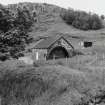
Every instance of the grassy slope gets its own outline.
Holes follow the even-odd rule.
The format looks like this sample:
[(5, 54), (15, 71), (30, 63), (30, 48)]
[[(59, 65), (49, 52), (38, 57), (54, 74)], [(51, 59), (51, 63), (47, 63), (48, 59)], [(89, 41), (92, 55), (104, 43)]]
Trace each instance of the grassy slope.
[[(43, 36), (54, 35), (56, 33), (64, 33), (64, 34), (66, 33), (70, 35), (78, 36), (91, 37), (99, 37), (97, 38), (102, 37), (104, 37), (105, 35), (105, 28), (99, 30), (93, 31), (95, 30), (84, 31), (77, 29), (72, 26), (68, 25), (63, 21), (59, 15), (60, 15), (61, 9), (58, 13), (52, 12), (48, 13), (50, 12), (48, 12), (42, 15), (39, 15), (38, 19), (39, 19), (38, 23), (35, 23), (35, 24), (32, 29), (33, 29), (31, 33), (33, 36)], [(104, 20), (103, 23), (104, 24), (105, 24)], [(50, 6), (53, 7), (53, 6), (54, 5)]]
[[(63, 8), (53, 5), (46, 4), (44, 3), (45, 4), (33, 3), (22, 3), (18, 4), (18, 6), (22, 6), (26, 5), (27, 9), (28, 7), (31, 13), (34, 9), (36, 11), (37, 15), (37, 20), (38, 20), (36, 24), (35, 22), (32, 28), (32, 30), (29, 34), (33, 36), (35, 39), (38, 36), (43, 36), (41, 37), (49, 36), (53, 36), (57, 33), (63, 33), (63, 34), (67, 33), (68, 35), (81, 36), (92, 38), (97, 38), (97, 41), (100, 37), (101, 39), (105, 38), (105, 28), (104, 28), (100, 30), (94, 31), (90, 30), (88, 31), (84, 31), (80, 30), (68, 25), (62, 20), (60, 16), (60, 11), (61, 13)], [(17, 4), (13, 5), (9, 5), (10, 8), (15, 11), (17, 6)], [(104, 20), (103, 23), (104, 24), (105, 24)]]

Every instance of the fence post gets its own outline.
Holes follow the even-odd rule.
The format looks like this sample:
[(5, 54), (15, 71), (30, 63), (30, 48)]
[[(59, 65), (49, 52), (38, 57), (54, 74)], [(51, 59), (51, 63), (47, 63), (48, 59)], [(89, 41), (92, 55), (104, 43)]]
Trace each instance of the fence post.
[(68, 62), (68, 58), (66, 56), (66, 65)]
[(96, 51), (96, 61), (98, 58), (97, 52)]
[(0, 105), (2, 105), (1, 100), (2, 102), (2, 98), (0, 96)]
[(105, 57), (104, 53), (103, 52), (103, 61)]

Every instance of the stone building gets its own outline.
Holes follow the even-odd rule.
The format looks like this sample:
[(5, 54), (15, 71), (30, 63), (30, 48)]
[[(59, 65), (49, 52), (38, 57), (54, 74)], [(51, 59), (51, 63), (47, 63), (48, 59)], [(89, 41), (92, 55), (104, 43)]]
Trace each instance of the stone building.
[(74, 49), (74, 48), (68, 40), (62, 36), (60, 36), (56, 35), (58, 36), (48, 37), (37, 42), (36, 44), (32, 49), (32, 53), (34, 53), (36, 61), (37, 60), (45, 60), (48, 59), (46, 60), (51, 59), (66, 58), (70, 57), (70, 51), (73, 51)]

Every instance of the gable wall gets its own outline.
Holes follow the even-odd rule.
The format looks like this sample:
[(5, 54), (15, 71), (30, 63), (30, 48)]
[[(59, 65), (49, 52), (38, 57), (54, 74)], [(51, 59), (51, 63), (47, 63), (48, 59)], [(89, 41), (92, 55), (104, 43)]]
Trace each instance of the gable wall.
[(50, 46), (49, 50), (55, 47), (60, 46), (64, 47), (66, 50), (71, 50), (72, 49), (71, 45), (70, 45), (62, 38), (61, 38), (58, 40)]
[(62, 38), (59, 40), (61, 41), (61, 45), (65, 47), (67, 49), (72, 49), (72, 47)]

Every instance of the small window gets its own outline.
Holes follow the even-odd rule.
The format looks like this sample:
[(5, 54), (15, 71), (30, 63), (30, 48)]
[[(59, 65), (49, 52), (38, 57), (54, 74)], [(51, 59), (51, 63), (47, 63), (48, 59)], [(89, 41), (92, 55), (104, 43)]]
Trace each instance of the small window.
[(84, 42), (84, 47), (92, 47), (92, 42)]

